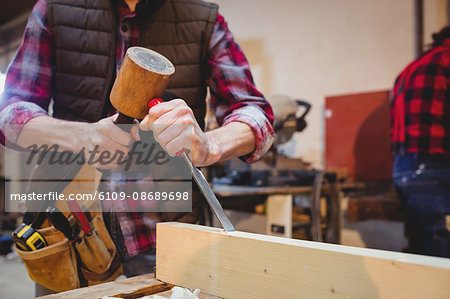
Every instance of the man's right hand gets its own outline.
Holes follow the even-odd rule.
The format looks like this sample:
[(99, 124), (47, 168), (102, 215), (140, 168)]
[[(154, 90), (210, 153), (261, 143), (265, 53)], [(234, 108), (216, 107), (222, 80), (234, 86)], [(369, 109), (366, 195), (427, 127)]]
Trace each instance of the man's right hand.
[[(100, 120), (101, 121), (84, 126), (82, 132), (77, 135), (79, 148), (75, 148), (74, 151), (78, 153), (84, 151), (86, 162), (96, 168), (112, 170), (118, 167), (118, 162), (126, 157), (134, 141), (140, 141), (137, 123), (139, 122), (136, 121), (129, 134), (113, 123), (116, 118), (117, 118), (118, 114), (114, 115)], [(117, 157), (112, 161), (113, 156)]]
[[(71, 151), (75, 153), (84, 153), (86, 162), (97, 168), (104, 169), (114, 169), (118, 167), (117, 158), (120, 158), (118, 153), (123, 153), (123, 159), (128, 153), (133, 142), (140, 140), (137, 120), (129, 133), (126, 132), (113, 123), (118, 114), (105, 118), (95, 123), (84, 123), (57, 119), (49, 116), (40, 116), (33, 118), (24, 125), (16, 143), (19, 147), (26, 148), (33, 145), (39, 146), (44, 145), (58, 145), (58, 151)], [(116, 159), (111, 162), (103, 163), (98, 159), (103, 155), (103, 161), (109, 161), (117, 152)]]

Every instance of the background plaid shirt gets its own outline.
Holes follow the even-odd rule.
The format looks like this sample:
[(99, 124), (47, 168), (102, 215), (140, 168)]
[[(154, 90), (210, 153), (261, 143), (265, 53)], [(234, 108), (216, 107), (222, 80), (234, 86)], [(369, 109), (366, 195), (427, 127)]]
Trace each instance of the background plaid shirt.
[[(211, 71), (207, 80), (211, 95), (211, 102), (219, 125), (224, 125), (230, 122), (237, 121), (248, 124), (254, 131), (256, 138), (256, 148), (254, 152), (245, 157), (247, 162), (257, 161), (270, 147), (274, 139), (274, 132), (272, 127), (273, 119), (272, 109), (261, 93), (255, 87), (248, 63), (242, 51), (235, 41), (223, 17), (219, 13), (212, 35), (207, 58)], [(40, 115), (46, 115), (53, 91), (51, 83), (55, 67), (55, 57), (53, 36), (48, 24), (45, 0), (38, 0), (29, 18), (24, 34), (22, 43), (9, 67), (7, 74), (4, 93), (0, 107), (0, 129), (3, 145), (6, 137), (10, 143), (15, 143), (22, 128), (30, 119)], [(125, 246), (130, 256), (146, 251), (154, 246), (154, 222), (138, 213), (120, 213), (119, 220)], [(121, 66), (126, 49), (131, 46), (137, 45), (139, 30), (135, 15), (123, 2), (117, 6), (118, 26), (117, 53), (116, 62), (118, 70)]]
[(397, 78), (392, 92), (391, 113), (392, 128), (391, 133), (394, 153), (402, 152), (434, 154), (443, 154), (450, 155), (450, 92), (449, 88), (450, 72), (450, 39), (447, 39), (442, 46), (435, 47), (411, 63)]

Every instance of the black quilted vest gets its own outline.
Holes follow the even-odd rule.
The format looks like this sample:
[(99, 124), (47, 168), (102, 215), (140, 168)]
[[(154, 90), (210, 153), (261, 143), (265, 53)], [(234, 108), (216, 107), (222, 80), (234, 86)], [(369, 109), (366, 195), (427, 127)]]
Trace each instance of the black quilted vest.
[[(62, 119), (89, 122), (95, 122), (105, 116), (105, 106), (109, 100), (109, 94), (115, 78), (116, 42), (117, 27), (115, 12), (110, 0), (46, 0), (50, 27), (54, 36), (56, 51), (56, 75), (54, 79), (53, 116)], [(176, 71), (172, 77), (168, 87), (169, 91), (184, 99), (193, 110), (199, 124), (203, 128), (206, 109), (205, 101), (206, 91), (205, 79), (207, 75), (206, 58), (209, 43), (217, 16), (218, 8), (216, 4), (207, 3), (200, 0), (166, 0), (154, 15), (140, 27), (140, 45), (154, 50), (164, 55), (174, 64)]]

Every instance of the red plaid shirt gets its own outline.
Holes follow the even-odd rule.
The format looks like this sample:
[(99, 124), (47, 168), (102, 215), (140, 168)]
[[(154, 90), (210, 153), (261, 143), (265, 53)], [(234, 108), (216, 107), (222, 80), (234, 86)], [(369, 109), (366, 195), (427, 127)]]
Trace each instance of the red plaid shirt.
[(411, 63), (397, 78), (392, 92), (391, 113), (391, 122), (392, 126), (391, 133), (393, 148), (394, 152), (424, 153), (431, 154), (443, 154), (450, 155), (450, 92), (449, 88), (450, 72), (450, 39), (447, 39), (442, 46), (435, 47)]
[[(242, 51), (235, 41), (223, 17), (219, 14), (210, 42), (208, 54), (208, 62), (211, 69), (207, 82), (211, 93), (211, 102), (216, 114), (219, 125), (224, 125), (230, 122), (237, 121), (248, 124), (254, 131), (256, 138), (256, 148), (254, 152), (245, 157), (247, 162), (257, 161), (270, 147), (274, 139), (274, 132), (272, 127), (273, 119), (272, 109), (261, 93), (255, 87), (248, 63)], [(53, 35), (48, 25), (48, 21), (45, 0), (38, 0), (34, 7), (25, 30), (22, 43), (8, 70), (3, 98), (0, 107), (0, 133), (10, 142), (15, 143), (22, 128), (30, 119), (40, 115), (46, 115), (53, 92), (51, 84), (55, 68), (54, 61), (55, 56)], [(120, 225), (127, 251), (130, 256), (146, 251), (154, 246), (154, 221), (145, 217), (141, 214), (120, 214)], [(137, 45), (139, 30), (135, 14), (123, 3), (117, 7), (117, 14), (119, 18), (116, 62), (118, 70), (121, 66), (127, 47)]]

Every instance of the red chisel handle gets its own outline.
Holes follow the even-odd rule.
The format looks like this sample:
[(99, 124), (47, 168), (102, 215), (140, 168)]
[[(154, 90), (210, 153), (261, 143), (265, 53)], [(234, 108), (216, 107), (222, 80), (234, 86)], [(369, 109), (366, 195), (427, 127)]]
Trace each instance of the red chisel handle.
[[(164, 101), (160, 98), (153, 98), (148, 104), (148, 108), (150, 109), (155, 106), (163, 102)], [(187, 149), (181, 149), (176, 155), (180, 158), (184, 157), (181, 155), (184, 153), (188, 154), (189, 152), (189, 150)]]
[(155, 98), (151, 100), (148, 104), (148, 108), (150, 109), (158, 104), (162, 103), (164, 101), (160, 98)]
[(86, 235), (90, 235), (92, 234), (92, 230), (89, 222), (86, 217), (86, 216), (78, 204), (75, 200), (68, 200), (68, 205), (71, 212), (81, 227), (81, 228)]

